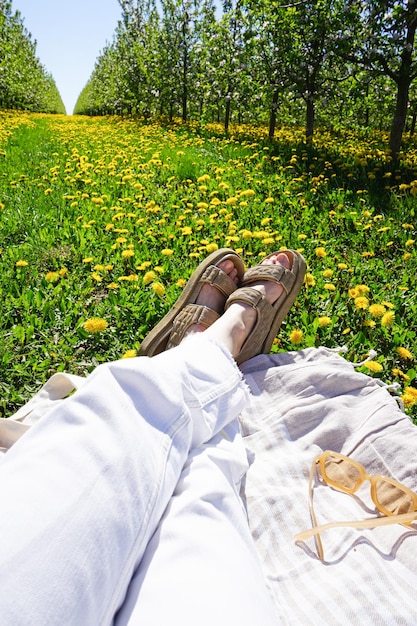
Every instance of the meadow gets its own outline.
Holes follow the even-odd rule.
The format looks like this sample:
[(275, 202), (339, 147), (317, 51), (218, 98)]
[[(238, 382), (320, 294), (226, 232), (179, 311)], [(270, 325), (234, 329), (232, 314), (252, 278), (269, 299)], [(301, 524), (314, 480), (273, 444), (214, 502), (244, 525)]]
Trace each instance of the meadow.
[(280, 248), (300, 249), (309, 264), (305, 284), (293, 308), (281, 328), (272, 351), (296, 350), (322, 345), (333, 348), (345, 346), (344, 357), (359, 365), (358, 370), (395, 385), (410, 417), (417, 423), (416, 357), (417, 305), (416, 278), (417, 138), (406, 137), (400, 160), (394, 164), (385, 148), (388, 139), (383, 133), (317, 129), (313, 142), (306, 144), (302, 128), (280, 127), (273, 142), (268, 141), (265, 127), (234, 126), (226, 137), (221, 126), (174, 123), (154, 119), (70, 117), (0, 111), (0, 380), (0, 415), (8, 415), (30, 397), (48, 377), (59, 370), (84, 375), (103, 361), (134, 356), (148, 330), (168, 311), (198, 262), (217, 247), (231, 247), (241, 253), (247, 266), (259, 262), (262, 257)]

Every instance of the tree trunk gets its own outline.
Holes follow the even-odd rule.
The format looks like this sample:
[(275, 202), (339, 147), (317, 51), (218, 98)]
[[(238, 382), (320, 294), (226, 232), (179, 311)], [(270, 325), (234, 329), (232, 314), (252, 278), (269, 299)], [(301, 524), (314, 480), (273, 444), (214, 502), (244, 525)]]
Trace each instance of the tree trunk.
[(315, 112), (315, 106), (313, 97), (309, 95), (306, 101), (306, 140), (309, 141), (312, 139), (314, 130)]
[(415, 111), (413, 111), (412, 115), (410, 131), (410, 135), (413, 136), (415, 132), (417, 117), (417, 112)]
[(269, 134), (268, 136), (271, 141), (273, 139), (276, 125), (277, 109), (278, 104), (279, 94), (278, 90), (276, 89), (273, 94), (271, 109), (270, 113), (269, 128)]
[(224, 125), (224, 129), (226, 133), (228, 132), (230, 119), (231, 105), (231, 100), (230, 96), (227, 96), (226, 99), (225, 119)]
[(389, 146), (393, 159), (396, 160), (401, 146), (402, 137), (405, 126), (407, 113), (409, 89), (409, 77), (402, 77), (397, 84), (397, 96), (395, 112), (391, 127)]

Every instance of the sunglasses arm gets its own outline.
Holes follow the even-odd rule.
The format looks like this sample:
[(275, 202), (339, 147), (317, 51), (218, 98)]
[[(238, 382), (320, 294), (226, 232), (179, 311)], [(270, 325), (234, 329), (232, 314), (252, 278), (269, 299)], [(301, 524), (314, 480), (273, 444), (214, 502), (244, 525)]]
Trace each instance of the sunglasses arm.
[(343, 521), (324, 524), (302, 532), (295, 535), (295, 541), (304, 541), (309, 538), (332, 528), (345, 527), (350, 527), (358, 529), (367, 528), (372, 528), (380, 526), (384, 526), (394, 524), (409, 524), (417, 519), (417, 511), (414, 512), (398, 515), (380, 517), (368, 519), (360, 521)]

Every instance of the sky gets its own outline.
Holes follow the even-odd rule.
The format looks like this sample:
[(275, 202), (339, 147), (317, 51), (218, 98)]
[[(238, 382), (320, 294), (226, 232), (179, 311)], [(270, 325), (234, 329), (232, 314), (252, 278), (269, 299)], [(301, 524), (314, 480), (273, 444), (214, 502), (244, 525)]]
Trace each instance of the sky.
[(121, 9), (117, 0), (12, 0), (13, 11), (19, 11), (24, 19), (24, 25), (37, 43), (36, 54), (48, 72), (52, 74), (66, 109), (67, 114), (71, 115), (78, 97), (91, 75), (97, 58), (107, 43), (111, 42), (118, 22), (121, 18)]

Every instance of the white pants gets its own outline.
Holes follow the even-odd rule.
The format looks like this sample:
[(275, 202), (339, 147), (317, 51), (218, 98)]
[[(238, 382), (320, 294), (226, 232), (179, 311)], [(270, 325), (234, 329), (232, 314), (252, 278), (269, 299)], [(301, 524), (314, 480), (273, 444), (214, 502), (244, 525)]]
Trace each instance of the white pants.
[(271, 625), (277, 623), (272, 604), (265, 588), (256, 551), (253, 546), (239, 492), (240, 480), (246, 470), (246, 457), (235, 420), (250, 398), (246, 387), (230, 354), (201, 335), (190, 338), (177, 348), (150, 359), (143, 357), (102, 365), (95, 370), (81, 390), (47, 413), (0, 460), (1, 531), (0, 536), (0, 600), (1, 622), (10, 626), (104, 626), (108, 624), (175, 625)]

